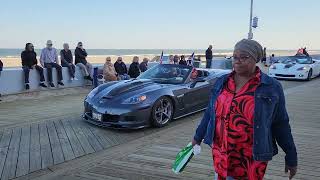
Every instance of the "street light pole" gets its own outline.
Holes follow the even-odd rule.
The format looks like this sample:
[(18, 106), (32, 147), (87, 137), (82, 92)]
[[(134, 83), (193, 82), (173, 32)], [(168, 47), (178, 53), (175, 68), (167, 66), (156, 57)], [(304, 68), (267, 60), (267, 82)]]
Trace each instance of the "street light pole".
[(253, 6), (253, 0), (251, 0), (251, 4), (250, 17), (249, 28), (248, 39), (252, 39), (253, 38), (252, 25), (252, 20)]

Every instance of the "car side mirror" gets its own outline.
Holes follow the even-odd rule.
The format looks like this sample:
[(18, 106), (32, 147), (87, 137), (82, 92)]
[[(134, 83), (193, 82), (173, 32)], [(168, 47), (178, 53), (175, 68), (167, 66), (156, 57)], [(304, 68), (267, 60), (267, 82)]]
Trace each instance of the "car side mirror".
[(199, 77), (195, 79), (193, 79), (195, 80), (191, 83), (190, 88), (194, 88), (197, 83), (200, 82), (205, 82), (206, 81), (203, 77)]

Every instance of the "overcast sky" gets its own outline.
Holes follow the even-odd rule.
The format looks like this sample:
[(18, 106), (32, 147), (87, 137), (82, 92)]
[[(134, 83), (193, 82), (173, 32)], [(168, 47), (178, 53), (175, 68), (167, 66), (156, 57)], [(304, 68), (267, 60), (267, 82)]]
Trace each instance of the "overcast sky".
[[(16, 0), (0, 0), (0, 48), (23, 48), (26, 42), (33, 42), (38, 49), (44, 47), (47, 39), (52, 39), (56, 48), (61, 48), (64, 42), (68, 42), (72, 48), (81, 40), (87, 49), (99, 48), (136, 49), (155, 48), (159, 49), (176, 48), (182, 49), (189, 48), (205, 49), (208, 44), (213, 44), (216, 49), (232, 49), (236, 41), (247, 37), (249, 17), (250, 0), (117, 0), (30, 0), (26, 1)], [(270, 49), (296, 49), (302, 46), (306, 46), (310, 49), (320, 49), (320, 0), (254, 0), (254, 16), (259, 16), (259, 27), (254, 30), (254, 38)]]

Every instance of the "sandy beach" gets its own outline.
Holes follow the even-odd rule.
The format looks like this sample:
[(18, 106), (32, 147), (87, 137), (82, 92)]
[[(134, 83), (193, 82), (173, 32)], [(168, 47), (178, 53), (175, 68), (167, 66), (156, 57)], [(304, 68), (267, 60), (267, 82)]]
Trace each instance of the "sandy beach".
[[(0, 57), (4, 65), (4, 68), (21, 67), (21, 58), (17, 56), (8, 56), (6, 57)], [(125, 55), (121, 56), (123, 59), (124, 63), (129, 64), (131, 63), (134, 56), (138, 56), (140, 60), (138, 61), (142, 62), (143, 58), (148, 58), (151, 62), (158, 59), (160, 55), (156, 54), (146, 54), (142, 55), (140, 54), (138, 55)], [(118, 56), (114, 55), (89, 55), (87, 58), (88, 61), (93, 64), (104, 64), (105, 62), (106, 57), (110, 56), (113, 64), (116, 60)], [(295, 51), (291, 50), (293, 51), (282, 51), (284, 52), (278, 51), (271, 51), (267, 53), (267, 57), (274, 53), (276, 54), (276, 58), (278, 56), (293, 56)], [(231, 53), (213, 53), (214, 55), (212, 56), (217, 57), (228, 57), (232, 55)], [(315, 50), (317, 51), (309, 51), (310, 55), (316, 55), (320, 57), (320, 50)], [(202, 61), (205, 61), (205, 55), (203, 54), (195, 54), (196, 57), (200, 55)], [(174, 54), (179, 56), (184, 55), (186, 56), (186, 58), (190, 56), (190, 54), (176, 54)], [(38, 64), (40, 64), (39, 59), (40, 58), (38, 55), (37, 60), (38, 58)], [(60, 60), (60, 55), (59, 57), (59, 62)]]
[[(1, 58), (5, 68), (10, 67), (21, 67), (21, 58), (17, 57), (3, 57), (5, 58)], [(90, 63), (95, 64), (101, 64), (105, 63), (105, 60), (108, 55), (91, 55), (93, 56), (88, 56), (87, 59)], [(124, 62), (127, 63), (131, 63), (134, 56), (135, 55), (125, 55), (127, 56), (122, 56)], [(154, 55), (138, 55), (141, 63), (143, 59), (144, 58), (148, 58), (151, 60), (154, 58), (158, 57)], [(116, 60), (118, 56), (113, 56), (115, 55), (111, 56), (112, 62), (113, 64)], [(40, 64), (39, 59), (39, 57), (37, 57), (38, 61), (38, 64)], [(59, 59), (60, 61), (60, 58)]]

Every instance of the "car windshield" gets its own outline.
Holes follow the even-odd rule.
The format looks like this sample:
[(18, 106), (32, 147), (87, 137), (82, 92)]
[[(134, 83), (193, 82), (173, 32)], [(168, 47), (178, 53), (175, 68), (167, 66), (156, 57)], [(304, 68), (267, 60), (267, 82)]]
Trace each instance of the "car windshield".
[(310, 57), (304, 57), (296, 56), (293, 56), (286, 58), (281, 61), (282, 63), (287, 64), (291, 63), (304, 64), (312, 64), (312, 58)]
[(159, 64), (143, 73), (137, 78), (140, 79), (149, 79), (154, 81), (158, 83), (171, 84), (180, 84), (185, 82), (189, 75), (192, 70), (191, 66), (180, 65), (166, 64)]

